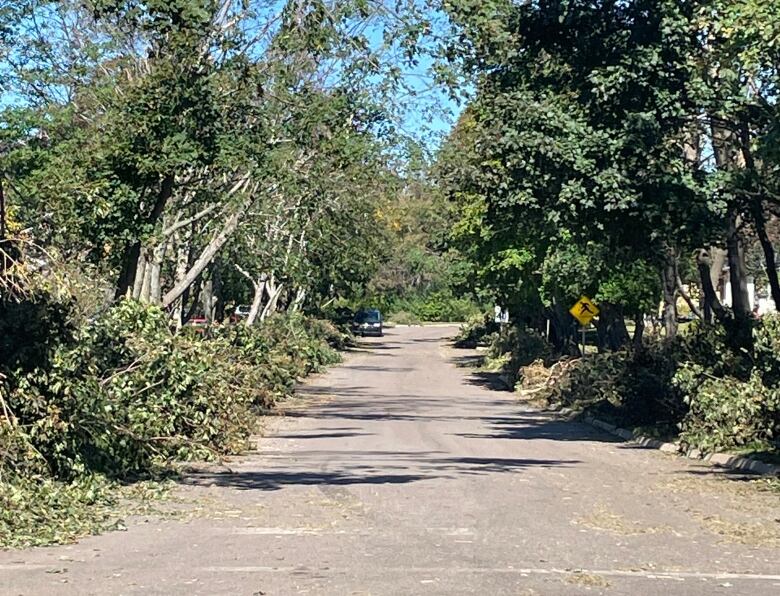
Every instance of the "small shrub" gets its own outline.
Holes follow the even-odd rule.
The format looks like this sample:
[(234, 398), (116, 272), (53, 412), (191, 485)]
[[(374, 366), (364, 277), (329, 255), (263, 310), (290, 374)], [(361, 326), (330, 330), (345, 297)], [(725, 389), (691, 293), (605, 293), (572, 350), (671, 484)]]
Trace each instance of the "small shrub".
[(399, 311), (390, 315), (387, 319), (394, 323), (400, 325), (422, 325), (422, 322), (419, 317), (412, 313), (407, 311)]
[(499, 324), (494, 322), (492, 315), (481, 314), (470, 317), (465, 324), (461, 326), (458, 336), (455, 342), (456, 347), (473, 349), (479, 346), (486, 346), (490, 345), (499, 329)]

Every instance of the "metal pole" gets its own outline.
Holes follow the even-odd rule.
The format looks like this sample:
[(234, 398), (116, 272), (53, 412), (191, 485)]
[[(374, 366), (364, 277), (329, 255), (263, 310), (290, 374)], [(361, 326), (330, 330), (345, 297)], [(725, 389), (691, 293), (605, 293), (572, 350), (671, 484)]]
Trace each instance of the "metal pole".
[(586, 336), (586, 327), (582, 325), (581, 329), (582, 341), (582, 355), (585, 356)]

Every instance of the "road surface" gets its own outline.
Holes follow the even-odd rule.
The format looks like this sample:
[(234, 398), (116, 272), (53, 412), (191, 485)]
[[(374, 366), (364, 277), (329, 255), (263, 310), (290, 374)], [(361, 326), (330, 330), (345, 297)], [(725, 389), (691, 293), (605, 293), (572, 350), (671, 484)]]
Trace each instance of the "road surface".
[(365, 340), (365, 349), (349, 355), (345, 364), (311, 381), (301, 392), (309, 404), (269, 420), (266, 437), (258, 440), (257, 451), (227, 463), (231, 470), (212, 470), (193, 475), (177, 490), (184, 513), (167, 519), (156, 516), (129, 518), (127, 531), (88, 538), (75, 545), (0, 554), (0, 594), (220, 594), (271, 595), (424, 594), (780, 594), (780, 512), (778, 494), (758, 490), (754, 484), (697, 463), (626, 444), (589, 427), (530, 410), (464, 365), (474, 353), (453, 349), (446, 340), (456, 328), (428, 327), (390, 330), (384, 338)]

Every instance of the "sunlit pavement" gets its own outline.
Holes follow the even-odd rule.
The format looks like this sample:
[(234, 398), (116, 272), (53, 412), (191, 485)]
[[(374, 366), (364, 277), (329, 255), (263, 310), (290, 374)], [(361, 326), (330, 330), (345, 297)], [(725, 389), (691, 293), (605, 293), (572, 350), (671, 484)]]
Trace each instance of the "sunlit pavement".
[(258, 451), (228, 463), (229, 468), (193, 475), (176, 491), (181, 502), (166, 505), (180, 513), (170, 517), (151, 516), (127, 519), (128, 530), (86, 539), (76, 545), (0, 554), (0, 594), (428, 594), (780, 594), (780, 511), (778, 495), (759, 491), (743, 477), (730, 475), (702, 464), (625, 444), (588, 426), (567, 422), (522, 407), (510, 393), (497, 390), (490, 377), (471, 369), (474, 353), (452, 348), (446, 338), (456, 333), (454, 326), (390, 329), (384, 337), (363, 340), (363, 348), (349, 355), (345, 364), (314, 380), (301, 390), (307, 404), (267, 421), (269, 437), (259, 440)]

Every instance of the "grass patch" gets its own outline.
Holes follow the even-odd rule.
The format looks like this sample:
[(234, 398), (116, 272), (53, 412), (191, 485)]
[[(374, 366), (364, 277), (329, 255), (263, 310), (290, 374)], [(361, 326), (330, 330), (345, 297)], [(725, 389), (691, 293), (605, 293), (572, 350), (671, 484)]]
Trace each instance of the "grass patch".
[(568, 584), (580, 586), (588, 588), (607, 588), (611, 586), (611, 584), (607, 579), (602, 576), (585, 572), (575, 572), (567, 576), (566, 581)]
[(653, 534), (670, 531), (669, 526), (645, 526), (636, 521), (627, 519), (623, 516), (611, 511), (603, 505), (598, 507), (591, 513), (578, 519), (574, 523), (578, 525), (598, 530), (606, 531), (625, 536), (631, 536), (647, 534)]
[(739, 522), (725, 519), (717, 515), (699, 515), (698, 520), (706, 530), (721, 537), (724, 541), (752, 546), (765, 547), (780, 547), (780, 524), (774, 524)]

